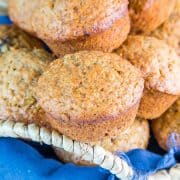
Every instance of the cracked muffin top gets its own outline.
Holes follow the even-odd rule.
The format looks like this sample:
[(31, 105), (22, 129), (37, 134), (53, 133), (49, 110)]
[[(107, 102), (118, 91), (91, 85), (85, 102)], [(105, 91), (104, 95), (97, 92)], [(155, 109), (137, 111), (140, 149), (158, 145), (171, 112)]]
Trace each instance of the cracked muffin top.
[(35, 113), (40, 109), (36, 102), (36, 100), (34, 97), (33, 88), (36, 84), (39, 77), (43, 72), (48, 64), (51, 57), (47, 52), (41, 49), (35, 49), (31, 50), (25, 49), (18, 50), (14, 50), (8, 51), (0, 55), (0, 90), (1, 88), (0, 95), (0, 119), (20, 121), (31, 121)]
[(112, 27), (113, 23), (125, 16), (128, 12), (128, 1), (126, 0), (89, 0), (84, 1), (82, 0), (71, 0), (66, 1), (60, 0), (53, 1), (55, 0), (38, 0), (40, 1), (34, 0), (29, 1), (23, 0), (9, 0), (9, 14), (14, 23), (22, 28), (30, 32), (35, 33), (39, 37), (46, 40), (51, 40), (49, 39), (58, 40), (65, 40), (74, 39), (78, 37), (84, 36), (88, 36), (90, 34), (97, 33)]
[(83, 51), (73, 54), (65, 55), (63, 58), (55, 60), (49, 67), (45, 73), (41, 76), (38, 82), (38, 86), (36, 88), (36, 93), (38, 101), (44, 110), (53, 116), (54, 118), (66, 121), (72, 121), (81, 122), (85, 121), (90, 123), (99, 119), (106, 120), (110, 118), (117, 117), (123, 112), (134, 105), (139, 102), (143, 89), (143, 80), (139, 71), (128, 62), (116, 54), (99, 52), (97, 51)]
[(145, 87), (149, 89), (153, 88), (152, 89), (171, 94), (178, 95), (180, 94), (180, 63), (179, 58), (174, 49), (168, 46), (164, 41), (156, 39), (156, 38), (145, 36), (129, 36), (123, 46), (119, 48), (116, 52), (121, 55), (125, 58), (129, 60), (133, 65), (140, 69), (145, 80)]
[(16, 49), (25, 48), (29, 49), (38, 48), (43, 48), (43, 46), (41, 42), (35, 38), (29, 35), (17, 27), (13, 25), (0, 25), (0, 52), (4, 52), (13, 49), (11, 48)]

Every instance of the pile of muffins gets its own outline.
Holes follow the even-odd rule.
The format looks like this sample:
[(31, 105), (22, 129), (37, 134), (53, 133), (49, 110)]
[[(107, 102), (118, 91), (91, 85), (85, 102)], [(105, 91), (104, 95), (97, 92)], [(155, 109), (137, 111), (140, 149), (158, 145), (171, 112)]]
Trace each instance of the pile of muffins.
[[(22, 122), (27, 124), (32, 123), (55, 130), (74, 140), (87, 143), (93, 146), (98, 145), (111, 152), (127, 151), (138, 148), (147, 148), (150, 135), (149, 123), (159, 144), (163, 149), (168, 150), (167, 142), (170, 134), (180, 135), (180, 82), (180, 18), (180, 0), (128, 0), (86, 0), (58, 1), (48, 0), (33, 0), (29, 1), (23, 0), (9, 0), (8, 9), (9, 15), (14, 24), (9, 26), (0, 25), (0, 119)], [(61, 161), (72, 162), (82, 165), (93, 165), (74, 154), (68, 153), (61, 149), (54, 149)], [(180, 139), (176, 138), (179, 144)]]

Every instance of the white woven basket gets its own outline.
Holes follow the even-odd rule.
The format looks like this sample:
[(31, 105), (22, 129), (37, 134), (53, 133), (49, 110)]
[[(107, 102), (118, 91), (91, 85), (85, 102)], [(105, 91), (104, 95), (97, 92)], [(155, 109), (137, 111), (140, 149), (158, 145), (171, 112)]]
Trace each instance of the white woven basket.
[(21, 138), (30, 140), (50, 145), (56, 148), (60, 148), (70, 153), (73, 153), (82, 158), (82, 159), (98, 165), (105, 169), (109, 170), (112, 174), (115, 174), (118, 178), (123, 179), (131, 179), (133, 175), (133, 171), (131, 167), (129, 167), (127, 163), (123, 160), (109, 152), (103, 149), (102, 147), (98, 146), (90, 146), (87, 144), (74, 141), (63, 135), (62, 135), (55, 131), (49, 131), (47, 128), (43, 127), (38, 127), (37, 125), (33, 124), (26, 125), (23, 123), (16, 122), (10, 121), (6, 120), (8, 121), (0, 121), (0, 136), (2, 137), (6, 137)]
[[(50, 145), (56, 148), (60, 148), (70, 153), (74, 153), (77, 157), (78, 156), (83, 160), (96, 164), (105, 169), (108, 170), (118, 178), (123, 180), (128, 179), (132, 179), (134, 173), (131, 167), (124, 160), (117, 156), (107, 151), (99, 146), (91, 146), (87, 144), (74, 141), (63, 135), (62, 135), (55, 131), (51, 131), (44, 127), (40, 127), (34, 124), (25, 125), (24, 123), (15, 122), (13, 121), (6, 120), (4, 121), (0, 121), (0, 137), (6, 137), (21, 138), (30, 140), (45, 144)], [(149, 177), (150, 180), (172, 180), (170, 179), (176, 180), (180, 180), (180, 165), (176, 166), (169, 171), (161, 171)]]

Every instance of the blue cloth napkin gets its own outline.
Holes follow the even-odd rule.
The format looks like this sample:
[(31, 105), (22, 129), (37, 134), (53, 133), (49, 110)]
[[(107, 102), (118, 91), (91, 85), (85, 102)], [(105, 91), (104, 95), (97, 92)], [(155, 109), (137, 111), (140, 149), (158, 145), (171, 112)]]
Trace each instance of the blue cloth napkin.
[[(83, 179), (90, 180), (116, 180), (115, 176), (110, 174), (109, 172), (99, 167), (82, 167), (71, 164), (64, 164), (53, 159), (48, 159), (44, 157), (34, 148), (22, 141), (17, 139), (9, 138), (0, 138), (0, 179), (5, 180), (42, 180), (46, 179), (51, 180), (63, 179), (68, 180), (85, 180)], [(145, 150), (136, 149), (131, 151), (125, 154), (121, 153), (117, 154), (122, 157), (134, 168), (135, 174), (134, 179), (146, 179), (147, 175), (160, 169), (168, 168), (174, 165), (178, 161), (175, 159), (175, 155), (180, 155), (180, 152), (172, 149), (167, 154), (163, 156), (155, 154)]]

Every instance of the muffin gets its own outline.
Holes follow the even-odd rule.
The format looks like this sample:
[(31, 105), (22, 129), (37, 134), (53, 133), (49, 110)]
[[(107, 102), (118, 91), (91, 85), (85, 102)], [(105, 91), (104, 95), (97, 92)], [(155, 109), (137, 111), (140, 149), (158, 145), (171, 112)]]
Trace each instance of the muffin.
[(25, 48), (29, 49), (38, 48), (43, 48), (43, 46), (41, 42), (35, 38), (29, 35), (17, 27), (13, 25), (0, 25), (0, 52), (5, 52), (12, 49), (16, 49)]
[(144, 82), (139, 71), (128, 62), (117, 55), (112, 53), (106, 53), (95, 51), (82, 51), (77, 53), (66, 55), (62, 58), (56, 60), (51, 63), (47, 70), (39, 79), (37, 87), (35, 88), (36, 96), (39, 104), (47, 113), (47, 123), (54, 129), (74, 140), (85, 142), (90, 142), (99, 140), (108, 137), (116, 136), (117, 133), (126, 129), (133, 123), (136, 115), (143, 89)]
[[(157, 140), (159, 145), (165, 150), (168, 150), (168, 146), (167, 145), (168, 141), (168, 137), (169, 137), (171, 133), (175, 133), (179, 135), (180, 137), (180, 99), (178, 99), (161, 117), (156, 120), (152, 121), (152, 129), (155, 136)], [(180, 139), (179, 137), (177, 144), (180, 145)]]
[(166, 41), (166, 43), (176, 49), (176, 53), (177, 52), (179, 56), (180, 54), (180, 10), (179, 12), (175, 11), (162, 25), (151, 34), (151, 36), (153, 36), (159, 39)]
[(17, 25), (27, 31), (35, 35), (41, 39), (45, 41), (52, 51), (57, 55), (62, 55), (82, 50), (97, 50), (105, 52), (112, 52), (112, 50), (118, 48), (126, 38), (130, 28), (130, 23), (128, 11), (128, 0), (108, 0), (104, 1), (94, 0), (78, 1), (74, 0), (70, 1), (51, 1), (53, 0), (43, 1), (9, 0), (9, 14), (12, 21)]
[[(149, 125), (147, 120), (136, 118), (134, 122), (127, 130), (123, 132), (119, 131), (116, 138), (107, 138), (103, 140), (95, 142), (91, 142), (90, 144), (91, 146), (95, 145), (99, 145), (103, 147), (105, 149), (113, 153), (120, 151), (122, 151), (126, 152), (132, 149), (140, 148), (144, 149), (146, 148), (148, 144), (149, 134)], [(93, 165), (89, 163), (89, 162), (81, 160), (81, 157), (79, 157), (73, 154), (65, 152), (64, 150), (60, 149), (55, 149), (55, 153), (56, 153), (59, 159), (65, 162), (73, 162), (80, 165)]]
[(135, 67), (139, 68), (145, 80), (145, 86), (143, 94), (138, 112), (138, 116), (147, 119), (153, 119), (158, 117), (170, 107), (170, 106), (177, 98), (180, 93), (180, 62), (178, 57), (174, 49), (166, 44), (165, 42), (152, 37), (140, 36), (129, 36), (127, 40), (123, 46), (117, 50), (118, 54), (122, 55), (122, 57), (128, 59)]
[(47, 52), (41, 49), (35, 49), (31, 50), (25, 49), (13, 49), (10, 51), (8, 51), (0, 55), (0, 78), (1, 76), (0, 85), (0, 119), (7, 120), (21, 121), (26, 123), (31, 122), (38, 121), (41, 116), (45, 113), (41, 109), (37, 103), (34, 94), (33, 89), (36, 84), (39, 77), (43, 72), (48, 64), (51, 57)]
[(147, 34), (154, 30), (166, 20), (173, 11), (176, 1), (177, 0), (130, 0), (129, 3), (129, 9), (131, 21), (131, 31), (134, 33), (140, 33)]
[(180, 0), (176, 0), (175, 9), (173, 13), (175, 12), (176, 13), (180, 13)]

